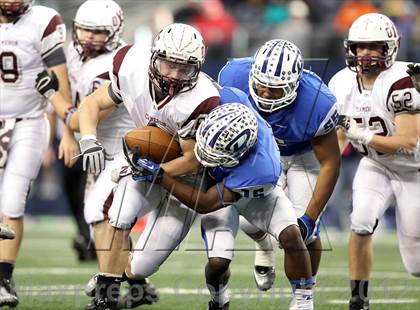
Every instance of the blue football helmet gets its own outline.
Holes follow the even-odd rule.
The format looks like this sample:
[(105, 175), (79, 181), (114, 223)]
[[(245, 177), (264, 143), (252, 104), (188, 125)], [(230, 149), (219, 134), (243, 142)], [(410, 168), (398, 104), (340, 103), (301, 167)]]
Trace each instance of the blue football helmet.
[(237, 103), (230, 103), (218, 107), (211, 112), (200, 125), (196, 133), (196, 142), (194, 150), (196, 156), (198, 160), (203, 166), (210, 167), (222, 166), (225, 167), (232, 167), (238, 165), (240, 158), (257, 142), (258, 125), (256, 116), (252, 110), (243, 104)]
[[(290, 105), (296, 98), (300, 79), (303, 69), (303, 61), (301, 53), (298, 47), (289, 41), (283, 40), (270, 40), (263, 45), (256, 53), (254, 57), (254, 61), (249, 76), (249, 87), (250, 93), (260, 111), (267, 112), (272, 112)], [(259, 87), (282, 90), (281, 94), (276, 98), (267, 98), (259, 95), (257, 89)]]

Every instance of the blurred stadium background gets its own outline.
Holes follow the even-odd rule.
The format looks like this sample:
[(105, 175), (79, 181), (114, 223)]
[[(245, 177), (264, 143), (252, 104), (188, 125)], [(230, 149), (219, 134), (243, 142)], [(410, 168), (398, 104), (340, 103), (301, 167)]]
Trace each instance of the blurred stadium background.
[[(372, 1), (342, 0), (204, 0), (200, 1), (178, 0), (115, 0), (123, 8), (125, 15), (125, 27), (124, 38), (128, 43), (136, 42), (150, 46), (153, 37), (159, 29), (172, 22), (185, 22), (197, 27), (205, 39), (208, 49), (204, 71), (214, 78), (228, 57), (240, 57), (252, 55), (258, 46), (273, 37), (291, 40), (300, 47), (305, 58), (305, 67), (315, 70), (327, 83), (333, 74), (344, 66), (343, 41), (352, 22), (356, 17), (368, 12), (381, 12), (393, 19), (401, 35), (401, 45), (398, 60), (420, 62), (420, 0), (378, 0)], [(83, 285), (97, 269), (95, 263), (87, 263), (80, 265), (71, 249), (71, 239), (75, 233), (74, 224), (69, 216), (68, 203), (63, 193), (62, 178), (62, 168), (57, 161), (52, 165), (44, 167), (33, 186), (27, 208), (28, 220), (21, 258), (18, 259), (17, 278), (23, 298), (19, 309), (81, 309), (87, 300), (82, 294)], [(327, 250), (321, 267), (317, 303), (320, 309), (345, 309), (343, 302), (347, 300), (348, 292), (346, 247), (351, 206), (351, 182), (360, 156), (348, 148), (343, 159), (340, 178), (328, 208), (323, 217), (324, 234)], [(379, 302), (373, 309), (419, 309), (420, 283), (406, 274), (401, 263), (394, 233), (395, 222), (392, 208), (387, 212), (379, 230), (372, 290)], [(188, 240), (155, 277), (154, 282), (160, 287), (164, 287), (162, 302), (149, 309), (204, 309), (207, 298), (202, 271), (205, 259), (204, 251), (188, 251), (188, 244), (195, 249), (201, 248), (199, 231), (193, 231)], [(233, 269), (232, 285), (235, 301), (231, 309), (278, 309), (279, 302), (286, 309), (290, 298), (288, 286), (279, 266), (278, 290), (273, 293), (261, 294), (256, 291), (252, 276), (253, 251), (237, 253)], [(35, 3), (55, 8), (61, 13), (68, 28), (68, 39), (71, 39), (72, 20), (82, 0), (36, 0)], [(240, 245), (245, 248), (251, 244), (240, 235)], [(192, 266), (184, 267), (187, 255)], [(48, 253), (48, 260), (42, 254)]]

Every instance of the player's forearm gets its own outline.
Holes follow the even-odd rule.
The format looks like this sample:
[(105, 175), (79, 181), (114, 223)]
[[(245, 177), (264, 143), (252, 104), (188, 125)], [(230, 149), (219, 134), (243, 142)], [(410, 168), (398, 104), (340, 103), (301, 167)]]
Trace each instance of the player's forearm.
[(411, 151), (415, 149), (417, 141), (420, 137), (403, 135), (386, 136), (374, 135), (371, 141), (370, 140), (369, 146), (382, 153), (392, 154), (402, 150)]
[(72, 107), (72, 105), (70, 101), (66, 100), (60, 92), (56, 92), (51, 96), (50, 95), (49, 100), (52, 105), (53, 105), (54, 109), (55, 112), (60, 119), (63, 119), (65, 113), (68, 109)]
[(325, 207), (334, 189), (337, 180), (339, 175), (340, 161), (336, 160), (326, 164), (321, 165), (320, 172), (310, 201), (307, 207), (306, 212), (315, 222)]
[(193, 150), (173, 160), (166, 163), (160, 164), (165, 171), (165, 172), (171, 176), (177, 176), (186, 175), (190, 174), (195, 173), (199, 170), (200, 164), (196, 159)]
[(212, 212), (222, 208), (223, 205), (212, 200), (209, 196), (207, 192), (203, 192), (186, 184), (180, 182), (175, 179), (166, 173), (164, 173), (160, 185), (170, 192), (171, 194), (175, 196), (178, 200), (189, 208), (194, 210), (199, 213), (204, 214)]
[(79, 120), (79, 126), (81, 135), (87, 135), (91, 134), (96, 135), (96, 128), (98, 123), (99, 117), (99, 111), (100, 111), (99, 107), (95, 102), (93, 95), (89, 95), (81, 103), (78, 110), (79, 114), (78, 116)]

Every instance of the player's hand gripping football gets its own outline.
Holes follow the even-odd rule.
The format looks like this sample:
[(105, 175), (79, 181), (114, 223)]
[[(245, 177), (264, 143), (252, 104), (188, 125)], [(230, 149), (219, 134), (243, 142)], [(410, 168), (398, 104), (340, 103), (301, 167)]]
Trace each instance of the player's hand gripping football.
[(123, 139), (123, 148), (125, 157), (131, 168), (132, 178), (136, 181), (144, 181), (152, 183), (153, 182), (158, 183), (160, 182), (164, 172), (160, 165), (156, 163), (141, 156), (140, 147), (135, 147), (132, 151), (131, 156), (124, 138)]
[(35, 87), (39, 93), (47, 98), (50, 98), (59, 88), (59, 82), (56, 75), (54, 71), (53, 72), (52, 70), (50, 74), (47, 70), (45, 70), (37, 74)]
[(301, 234), (303, 239), (305, 243), (312, 237), (315, 231), (315, 222), (306, 214), (304, 214), (304, 215), (297, 219)]
[(358, 143), (361, 144), (368, 145), (372, 139), (374, 135), (374, 133), (364, 128), (360, 128), (357, 124), (355, 120), (351, 117), (344, 115), (340, 115), (338, 120), (337, 127), (343, 130), (348, 139)]
[(407, 72), (410, 76), (417, 91), (418, 92), (420, 93), (420, 63), (415, 63), (417, 64), (412, 63), (407, 65), (408, 68)]
[(101, 171), (105, 169), (105, 151), (103, 146), (99, 143), (94, 135), (86, 135), (81, 138), (79, 142), (81, 154), (83, 158), (83, 170), (93, 174), (98, 175)]

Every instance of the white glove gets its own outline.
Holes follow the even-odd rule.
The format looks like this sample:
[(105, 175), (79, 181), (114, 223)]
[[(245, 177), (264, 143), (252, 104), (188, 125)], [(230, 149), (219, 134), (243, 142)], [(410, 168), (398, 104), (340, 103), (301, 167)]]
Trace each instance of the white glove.
[(338, 120), (337, 127), (343, 130), (348, 139), (358, 143), (361, 144), (368, 145), (371, 141), (374, 135), (374, 133), (364, 128), (359, 127), (354, 119), (348, 116), (342, 115), (340, 115)]
[(95, 135), (86, 135), (81, 138), (79, 142), (81, 154), (83, 157), (83, 170), (86, 171), (89, 169), (89, 172), (93, 174), (98, 175), (101, 171), (105, 169), (105, 153), (104, 148), (97, 140)]

